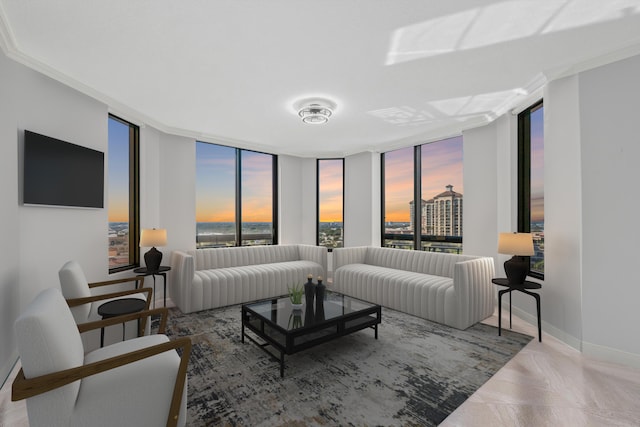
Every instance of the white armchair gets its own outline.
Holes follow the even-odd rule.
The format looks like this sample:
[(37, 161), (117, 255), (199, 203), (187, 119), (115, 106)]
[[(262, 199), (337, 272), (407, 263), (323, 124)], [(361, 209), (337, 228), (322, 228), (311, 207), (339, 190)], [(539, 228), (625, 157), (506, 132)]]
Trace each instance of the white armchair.
[[(102, 316), (98, 312), (98, 308), (103, 304), (114, 299), (127, 298), (134, 298), (146, 301), (146, 310), (148, 310), (151, 302), (152, 294), (152, 288), (141, 288), (145, 277), (131, 277), (106, 281), (89, 283), (80, 265), (75, 261), (67, 261), (58, 272), (63, 297), (66, 299), (76, 323), (80, 324), (100, 320)], [(90, 351), (100, 347), (100, 331), (92, 331), (82, 335), (82, 339), (85, 351)], [(122, 330), (117, 326), (104, 329), (104, 343), (109, 344), (122, 341)], [(129, 322), (122, 326), (125, 330), (125, 338), (130, 339), (139, 335), (136, 322)], [(101, 291), (106, 286), (120, 285), (124, 283), (130, 283), (134, 285), (133, 289), (107, 293)], [(149, 322), (146, 322), (145, 334), (149, 334)]]
[[(120, 322), (118, 318), (77, 325), (60, 291), (53, 287), (40, 293), (28, 306), (15, 322), (17, 344), (22, 367), (12, 386), (12, 401), (27, 399), (27, 408), (30, 426), (111, 426), (116, 425), (155, 426), (184, 426), (186, 422), (186, 372), (191, 349), (190, 338), (182, 338), (171, 341), (164, 335), (157, 334), (124, 341), (85, 354), (80, 337), (80, 332)], [(125, 316), (128, 320), (162, 312), (159, 334), (165, 330), (167, 308), (161, 308)], [(176, 352), (182, 347), (181, 357)]]

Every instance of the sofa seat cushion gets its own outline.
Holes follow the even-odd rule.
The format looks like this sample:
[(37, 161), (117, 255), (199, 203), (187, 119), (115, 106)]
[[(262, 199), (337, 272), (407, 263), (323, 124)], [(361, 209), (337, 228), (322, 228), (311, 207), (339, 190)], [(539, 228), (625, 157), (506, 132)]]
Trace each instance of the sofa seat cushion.
[[(113, 420), (111, 425), (128, 425), (132, 426), (155, 425), (165, 425), (170, 407), (159, 405), (160, 402), (171, 402), (173, 387), (180, 362), (180, 357), (176, 351), (167, 351), (151, 357), (118, 367), (109, 371), (84, 378), (81, 382), (81, 392), (78, 397), (72, 425), (83, 426), (91, 426), (98, 420)], [(167, 335), (153, 334), (113, 344), (87, 353), (84, 360), (84, 365), (168, 342)], [(180, 413), (178, 425), (184, 425), (186, 421), (186, 407), (187, 383), (185, 383)], [(141, 408), (155, 408), (152, 410), (145, 410)], [(114, 413), (114, 407), (120, 408)], [(140, 378), (146, 378), (142, 383)]]
[(198, 290), (194, 295), (203, 295), (202, 309), (218, 307), (263, 299), (288, 294), (288, 288), (296, 284), (301, 285), (300, 277), (305, 277), (309, 274), (315, 276), (324, 274), (322, 266), (316, 262), (304, 260), (292, 261), (203, 270), (196, 270), (193, 284)]
[(337, 291), (351, 296), (378, 304), (383, 306), (442, 323), (445, 322), (445, 307), (450, 306), (453, 298), (453, 279), (451, 278), (366, 264), (348, 264), (338, 268), (334, 273), (334, 281), (338, 284)]

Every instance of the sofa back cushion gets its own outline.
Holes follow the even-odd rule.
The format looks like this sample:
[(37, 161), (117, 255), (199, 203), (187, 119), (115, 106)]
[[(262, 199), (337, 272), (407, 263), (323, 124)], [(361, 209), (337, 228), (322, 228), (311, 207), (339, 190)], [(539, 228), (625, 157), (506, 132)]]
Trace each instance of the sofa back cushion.
[(374, 265), (414, 272), (446, 277), (453, 278), (456, 263), (478, 258), (474, 256), (409, 250), (378, 247), (368, 247), (365, 259), (366, 264)]
[(253, 246), (222, 248), (201, 249), (189, 252), (193, 257), (195, 261), (195, 270), (199, 270), (234, 267), (252, 265), (274, 263), (300, 260), (298, 245), (271, 245), (269, 246)]

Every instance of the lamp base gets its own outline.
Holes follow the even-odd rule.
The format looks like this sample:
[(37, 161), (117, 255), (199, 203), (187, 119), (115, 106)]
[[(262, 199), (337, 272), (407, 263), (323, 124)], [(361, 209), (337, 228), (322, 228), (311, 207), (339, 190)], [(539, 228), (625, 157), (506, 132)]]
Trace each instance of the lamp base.
[(160, 266), (163, 254), (154, 247), (152, 247), (149, 251), (144, 254), (144, 258), (147, 270), (147, 272), (157, 272)]
[(504, 267), (505, 271), (508, 281), (510, 285), (522, 285), (524, 282), (529, 272), (530, 266), (527, 257), (519, 256), (514, 256), (510, 259), (504, 262)]

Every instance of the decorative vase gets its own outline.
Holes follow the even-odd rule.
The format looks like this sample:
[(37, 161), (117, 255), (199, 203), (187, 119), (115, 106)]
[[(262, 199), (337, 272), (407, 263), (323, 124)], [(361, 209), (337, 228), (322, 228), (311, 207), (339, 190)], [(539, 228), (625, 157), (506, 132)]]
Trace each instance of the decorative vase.
[(325, 320), (324, 301), (323, 299), (317, 298), (316, 299), (316, 304), (315, 308), (314, 319), (316, 323), (321, 322)]
[(325, 295), (326, 285), (323, 284), (322, 279), (323, 278), (319, 277), (318, 282), (316, 286), (316, 298), (317, 302), (323, 301)]
[(304, 284), (305, 298), (307, 306), (312, 306), (314, 301), (315, 291), (315, 286), (313, 282), (312, 283), (312, 278), (308, 278), (308, 282)]
[(315, 323), (315, 318), (314, 309), (312, 304), (307, 304), (305, 310), (304, 322), (304, 326), (308, 326), (313, 325), (314, 321)]
[(294, 311), (301, 311), (303, 307), (303, 305), (302, 303), (294, 304), (296, 303), (291, 303), (292, 309)]

